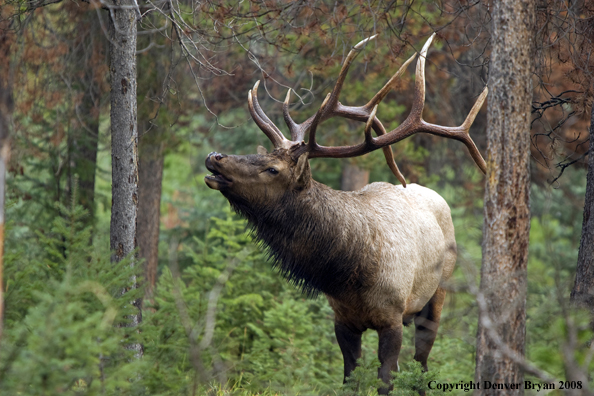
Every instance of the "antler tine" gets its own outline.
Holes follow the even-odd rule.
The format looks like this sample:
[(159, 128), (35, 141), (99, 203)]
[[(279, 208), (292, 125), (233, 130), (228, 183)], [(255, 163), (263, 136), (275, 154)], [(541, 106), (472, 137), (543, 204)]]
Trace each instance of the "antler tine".
[(415, 53), (407, 60), (382, 88), (363, 108), (369, 109), (378, 104), (382, 101), (385, 97), (394, 87), (395, 82), (401, 75), (405, 71), (408, 66), (415, 58), (417, 54)]
[(407, 184), (405, 178), (400, 171), (395, 161), (391, 146), (387, 146), (382, 148), (387, 164), (392, 172), (400, 182), (404, 188)]
[(257, 91), (260, 81), (257, 81), (254, 86), (253, 89), (248, 92), (248, 105), (251, 116), (258, 126), (272, 142), (275, 148), (287, 146), (290, 141), (284, 137), (284, 136), (278, 128), (266, 115), (260, 106), (257, 97)]
[(280, 130), (267, 116), (264, 112), (259, 104), (258, 98), (257, 96), (260, 80), (258, 80), (255, 84), (252, 90), (253, 93), (252, 97), (253, 96), (254, 107), (259, 116), (267, 123), (271, 126), (275, 133), (279, 135), (279, 137), (284, 138), (284, 136)]
[(488, 87), (485, 87), (479, 96), (461, 127), (465, 129), (468, 133), (470, 128), (476, 117), (486, 98), (488, 94)]
[[(315, 133), (318, 124), (322, 121), (335, 115), (338, 105), (338, 98), (342, 89), (348, 71), (353, 61), (368, 42), (376, 38), (378, 35), (374, 35), (361, 41), (352, 48), (347, 55), (335, 84), (330, 94), (326, 98), (309, 126), (309, 140), (308, 142), (312, 147), (317, 145), (315, 142)], [(301, 125), (307, 126), (309, 119)]]
[(327, 107), (331, 97), (331, 93), (328, 93), (321, 105), (319, 109), (316, 113), (313, 119), (309, 130), (308, 149), (313, 151), (317, 147), (319, 147), (315, 139), (317, 127), (322, 118), (325, 108)]
[(373, 139), (371, 135), (371, 129), (373, 124), (375, 120), (375, 116), (377, 111), (378, 105), (376, 104), (373, 108), (370, 114), (365, 126), (364, 133), (365, 139), (367, 143), (371, 143)]
[(421, 119), (424, 106), (425, 96), (425, 63), (428, 49), (436, 34), (434, 32), (426, 42), (421, 51), (417, 62), (415, 78), (415, 95), (413, 101), (411, 112), (409, 116), (419, 120)]
[(352, 48), (349, 52), (342, 66), (338, 77), (330, 97), (330, 104), (333, 105), (337, 102), (340, 93), (345, 79), (349, 69), (352, 62), (358, 55), (368, 42), (376, 38), (377, 34), (372, 36), (361, 41)]
[[(387, 164), (392, 172), (405, 188), (407, 184), (404, 177), (400, 171), (395, 161), (393, 153), (391, 146), (386, 146), (382, 148)], [(372, 124), (378, 136), (385, 135), (386, 133), (385, 127), (383, 125), (380, 120), (376, 118), (374, 121), (377, 121)], [(374, 107), (374, 113), (375, 113), (377, 106), (376, 104)]]
[(295, 123), (290, 116), (289, 111), (290, 89), (287, 95), (283, 107), (283, 113), (285, 121), (288, 126), (291, 133), (291, 140), (295, 142), (299, 142), (303, 140), (306, 132), (310, 130), (310, 142), (312, 135), (311, 130), (314, 130), (312, 147), (315, 145), (315, 132), (317, 124), (337, 114), (339, 106), (338, 100), (342, 87), (350, 66), (352, 62), (368, 42), (376, 38), (377, 34), (361, 41), (352, 48), (347, 55), (333, 89), (325, 101), (326, 106), (319, 109), (317, 113), (300, 124)]
[(488, 95), (488, 87), (485, 87), (477, 99), (463, 124), (459, 127), (463, 133), (460, 136), (459, 140), (463, 142), (467, 147), (471, 156), (484, 174), (486, 174), (487, 164), (469, 134), (470, 128)]
[(289, 107), (291, 94), (292, 89), (289, 89), (286, 96), (285, 100), (283, 104), (283, 114), (285, 122), (289, 128), (291, 136), (291, 141), (302, 141), (304, 136), (305, 129), (300, 127), (300, 125), (294, 122), (290, 115), (289, 111)]
[(332, 91), (329, 98), (329, 103), (328, 109), (332, 110), (335, 106), (338, 100), (345, 79), (349, 69), (352, 62), (369, 41), (375, 39), (378, 35), (374, 35), (361, 41), (352, 48), (349, 52), (341, 68), (339, 75)]

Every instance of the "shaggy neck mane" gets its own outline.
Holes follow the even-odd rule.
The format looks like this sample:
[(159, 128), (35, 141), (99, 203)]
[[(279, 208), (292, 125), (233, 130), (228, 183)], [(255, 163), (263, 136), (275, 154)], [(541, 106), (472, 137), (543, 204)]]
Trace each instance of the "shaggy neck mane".
[(373, 262), (363, 263), (363, 257), (376, 257), (372, 252), (363, 253), (364, 246), (368, 246), (364, 241), (373, 240), (372, 229), (363, 216), (358, 216), (362, 209), (363, 202), (349, 192), (336, 191), (320, 183), (313, 181), (311, 187), (303, 191), (288, 191), (276, 206), (256, 206), (251, 203), (231, 197), (227, 197), (235, 210), (248, 220), (254, 238), (265, 247), (275, 267), (279, 268), (283, 276), (300, 288), (306, 295), (315, 296), (320, 292), (336, 297), (348, 291), (356, 291), (366, 284), (369, 274), (375, 266)]

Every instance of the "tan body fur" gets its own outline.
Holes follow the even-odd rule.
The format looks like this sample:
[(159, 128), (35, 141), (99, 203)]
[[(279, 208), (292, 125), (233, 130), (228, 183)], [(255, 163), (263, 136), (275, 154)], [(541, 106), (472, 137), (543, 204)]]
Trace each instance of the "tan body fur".
[[(453, 226), (448, 205), (438, 194), (431, 190), (412, 183), (406, 188), (385, 183), (373, 183), (356, 192), (336, 192), (349, 196), (341, 208), (349, 222), (344, 225), (345, 229), (355, 227), (354, 232), (365, 233), (366, 244), (361, 249), (373, 248), (373, 261), (377, 260), (377, 269), (367, 288), (355, 294), (337, 298), (327, 296), (337, 319), (363, 330), (367, 328), (377, 329), (388, 326), (395, 321), (398, 314), (402, 315), (402, 320), (407, 323), (427, 304), (439, 286), (451, 276), (456, 260), (456, 245)], [(343, 236), (348, 237), (349, 231), (344, 231)]]

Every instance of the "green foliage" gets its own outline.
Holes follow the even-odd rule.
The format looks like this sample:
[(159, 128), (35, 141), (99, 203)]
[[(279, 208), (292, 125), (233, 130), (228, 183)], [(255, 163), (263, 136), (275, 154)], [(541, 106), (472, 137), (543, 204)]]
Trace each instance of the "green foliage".
[[(393, 396), (415, 396), (419, 394), (418, 392), (423, 391), (428, 395), (441, 395), (444, 393), (436, 389), (430, 389), (428, 384), (432, 381), (439, 381), (440, 375), (438, 371), (434, 371), (424, 372), (420, 363), (413, 360), (402, 365), (399, 372), (393, 372), (393, 381), (392, 379), (393, 390), (389, 394)], [(377, 371), (380, 365), (377, 359), (371, 359), (364, 357), (357, 360), (358, 365), (348, 378), (346, 382), (335, 395), (340, 396), (374, 396), (378, 394), (377, 389), (385, 386), (385, 384), (377, 378)]]
[(368, 396), (377, 395), (377, 389), (385, 385), (381, 380), (377, 378), (377, 371), (380, 365), (378, 360), (369, 358), (365, 356), (357, 360), (358, 366), (351, 373), (351, 374), (341, 388), (337, 393), (337, 396)]
[(392, 383), (394, 386), (394, 390), (390, 392), (390, 395), (395, 396), (414, 396), (418, 395), (418, 392), (424, 391), (428, 395), (442, 395), (444, 392), (434, 389), (430, 389), (429, 384), (432, 381), (437, 381), (439, 376), (439, 371), (430, 371), (424, 372), (420, 363), (415, 361), (408, 362), (410, 363), (405, 363), (402, 370), (394, 374), (394, 379)]
[[(86, 213), (73, 202), (71, 208), (59, 205), (58, 212), (62, 215), (55, 218), (49, 231), (38, 233), (40, 250), (29, 255), (21, 248), (18, 254), (12, 253), (5, 262), (7, 290), (5, 303), (6, 311), (5, 329), (0, 347), (3, 352), (0, 357), (0, 387), (5, 394), (24, 395), (49, 394), (126, 394), (135, 386), (132, 380), (139, 369), (139, 362), (132, 358), (133, 352), (122, 347), (124, 339), (133, 340), (136, 335), (135, 330), (125, 326), (128, 316), (136, 310), (129, 301), (139, 298), (143, 290), (133, 289), (122, 295), (123, 290), (129, 288), (132, 277), (138, 276), (138, 266), (132, 266), (130, 259), (111, 264), (109, 255), (99, 254), (89, 245), (91, 229), (82, 227), (81, 220)], [(16, 247), (8, 242), (8, 251)]]
[(342, 364), (339, 350), (334, 340), (331, 311), (325, 300), (306, 300), (270, 268), (263, 253), (253, 244), (245, 230), (244, 222), (237, 219), (227, 210), (225, 219), (213, 218), (205, 240), (193, 239), (179, 249), (180, 256), (187, 256), (194, 262), (179, 273), (175, 261), (165, 268), (159, 280), (154, 305), (145, 312), (142, 328), (145, 350), (145, 359), (156, 362), (150, 369), (146, 382), (150, 394), (187, 394), (207, 378), (214, 377), (227, 384), (228, 388), (255, 391), (266, 389), (286, 395), (295, 394), (306, 394), (314, 389), (316, 394), (331, 392), (333, 379), (340, 378)]

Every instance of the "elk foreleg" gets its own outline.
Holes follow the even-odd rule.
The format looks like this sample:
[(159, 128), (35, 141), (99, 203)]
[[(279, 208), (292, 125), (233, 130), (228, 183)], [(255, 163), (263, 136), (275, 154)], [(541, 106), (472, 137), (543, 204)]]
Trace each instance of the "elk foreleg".
[(434, 343), (439, 325), (441, 313), (445, 300), (446, 291), (443, 288), (439, 287), (434, 295), (421, 311), (414, 317), (415, 327), (415, 354), (414, 359), (421, 363), (424, 371), (428, 370), (427, 362), (429, 354)]
[(361, 342), (362, 332), (347, 325), (342, 323), (336, 322), (335, 325), (335, 332), (337, 340), (343, 355), (344, 365), (344, 377), (343, 382), (346, 382), (346, 379), (357, 366), (357, 361), (361, 356)]
[(378, 355), (381, 365), (378, 371), (378, 376), (387, 386), (379, 389), (378, 392), (381, 395), (387, 395), (392, 386), (389, 385), (392, 378), (391, 371), (398, 371), (398, 359), (402, 341), (402, 322), (401, 317), (394, 326), (380, 329), (378, 330), (379, 340)]

